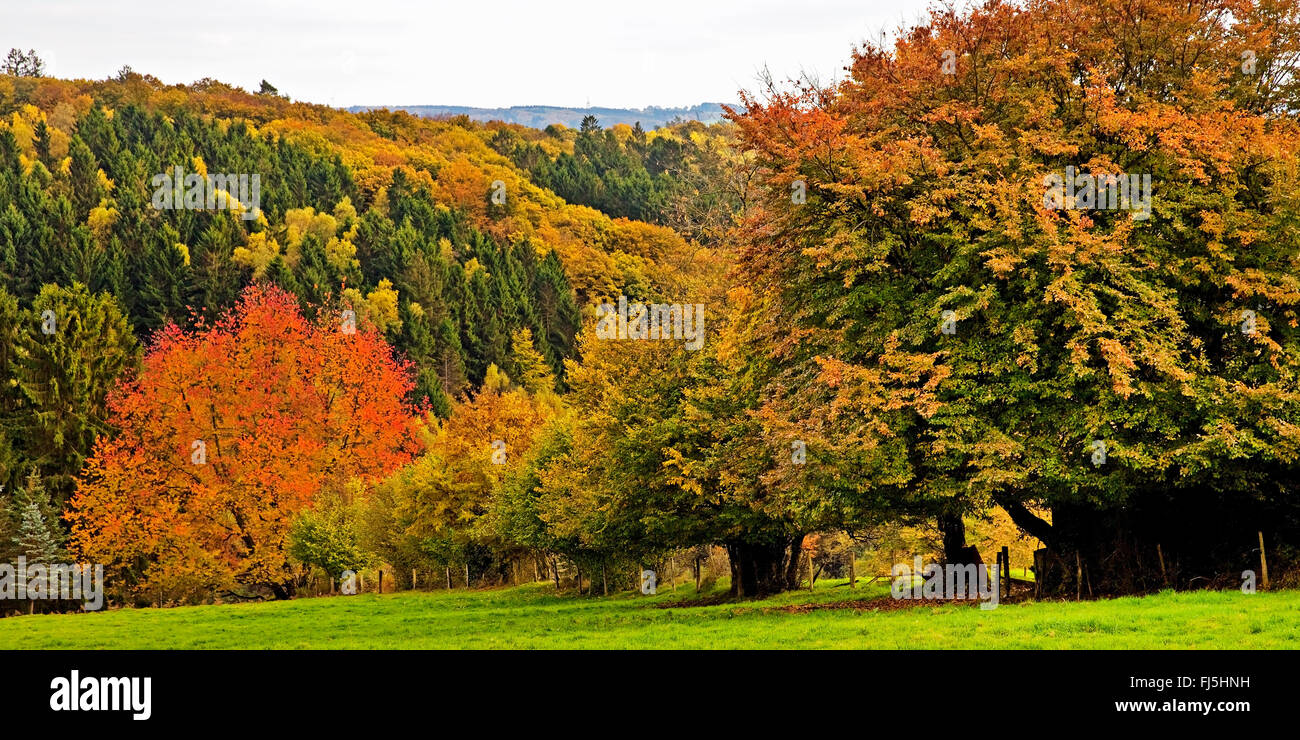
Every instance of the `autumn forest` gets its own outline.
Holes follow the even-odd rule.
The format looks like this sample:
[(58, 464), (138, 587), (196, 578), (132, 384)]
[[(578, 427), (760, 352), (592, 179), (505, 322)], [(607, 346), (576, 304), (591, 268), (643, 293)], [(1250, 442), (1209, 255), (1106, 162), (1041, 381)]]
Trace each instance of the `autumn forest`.
[[(1241, 588), (1244, 570), (1277, 588), (1300, 585), (1300, 18), (1292, 0), (997, 0), (934, 11), (888, 40), (845, 49), (843, 80), (761, 79), (716, 123), (524, 125), (379, 110), (359, 112), (292, 100), (267, 81), (254, 92), (212, 78), (174, 85), (129, 67), (102, 81), (48, 77), (37, 52), (10, 51), (0, 86), (0, 562), (101, 564), (109, 609), (275, 601), (369, 591), (546, 585), (575, 599), (644, 589), (643, 570), (668, 583), (721, 579), (731, 600), (769, 597), (824, 577), (873, 577), (902, 561), (1013, 566), (1040, 600)], [(78, 611), (66, 598), (32, 605), (0, 601), (0, 616)]]

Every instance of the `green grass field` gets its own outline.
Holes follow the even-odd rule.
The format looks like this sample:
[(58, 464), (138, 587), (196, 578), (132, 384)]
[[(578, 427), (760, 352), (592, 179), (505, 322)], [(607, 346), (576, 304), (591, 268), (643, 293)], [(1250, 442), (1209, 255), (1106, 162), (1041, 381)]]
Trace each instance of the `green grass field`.
[[(85, 614), (23, 616), (0, 619), (0, 649), (151, 648), (217, 649), (254, 648), (366, 649), (371, 648), (830, 648), (853, 649), (933, 648), (1128, 649), (1169, 648), (1292, 648), (1300, 646), (1300, 590), (1244, 595), (1237, 591), (1173, 593), (1077, 603), (1061, 602), (1008, 603), (987, 611), (968, 605), (927, 605), (899, 608), (881, 584), (849, 590), (841, 581), (819, 581), (816, 592), (792, 592), (764, 600), (697, 605), (682, 602), (699, 599), (687, 585), (650, 597), (627, 593), (602, 598), (555, 594), (551, 586), (538, 584), (511, 588), (309, 598), (280, 602), (159, 609), (131, 609)], [(705, 596), (722, 599), (722, 585)]]

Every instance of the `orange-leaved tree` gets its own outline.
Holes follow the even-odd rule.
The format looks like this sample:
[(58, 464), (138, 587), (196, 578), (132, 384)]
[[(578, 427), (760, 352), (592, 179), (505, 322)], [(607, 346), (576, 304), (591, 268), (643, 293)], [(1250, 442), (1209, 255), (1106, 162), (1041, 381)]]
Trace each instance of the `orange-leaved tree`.
[(1150, 566), (1176, 549), (1184, 573), (1238, 572), (1255, 533), (1266, 526), (1282, 541), (1300, 537), (1294, 484), (1300, 453), (1300, 241), (1294, 228), (1298, 210), (1300, 13), (1294, 0), (991, 0), (959, 10), (937, 3), (926, 23), (902, 31), (891, 45), (868, 44), (854, 54), (847, 79), (830, 87), (771, 85), (734, 114), (742, 142), (753, 150), (767, 194), (743, 229), (739, 278), (770, 304), (757, 336), (771, 348), (764, 410), (767, 426), (807, 445), (807, 459), (784, 456), (772, 487), (808, 496), (806, 508), (835, 506), (934, 521), (948, 562), (969, 562), (964, 521), (996, 505), (1061, 558), (1036, 576), (1039, 586), (1077, 593), (1079, 572), (1098, 590), (1154, 589), (1167, 580)]
[(413, 386), (411, 370), (370, 326), (355, 326), (337, 313), (322, 310), (315, 322), (303, 316), (293, 296), (276, 287), (254, 286), (247, 289), (234, 309), (214, 324), (200, 324), (190, 333), (171, 326), (158, 333), (137, 377), (121, 385), (110, 401), (111, 422), (120, 433), (99, 443), (84, 470), (67, 516), (72, 526), (71, 547), (84, 560), (104, 564), (119, 593), (138, 600), (171, 601), (196, 598), (220, 589), (265, 588), (281, 598), (291, 594), (296, 573), (286, 554), (286, 537), (293, 515), (311, 506), (319, 490), (342, 488), (349, 480), (375, 481), (408, 462), (419, 447), (407, 396)]

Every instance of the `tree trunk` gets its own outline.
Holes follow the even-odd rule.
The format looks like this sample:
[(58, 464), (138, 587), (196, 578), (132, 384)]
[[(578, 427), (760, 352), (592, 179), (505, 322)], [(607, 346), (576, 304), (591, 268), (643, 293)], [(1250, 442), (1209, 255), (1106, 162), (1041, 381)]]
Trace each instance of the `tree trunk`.
[(730, 594), (732, 597), (741, 595), (741, 581), (738, 555), (731, 546), (727, 544), (726, 549), (728, 553), (729, 566), (731, 574), (730, 589)]
[(799, 587), (803, 535), (796, 535), (790, 539), (788, 556), (786, 562), (785, 584), (786, 590), (793, 590)]
[(941, 535), (945, 562), (952, 564), (964, 564), (971, 562), (965, 541), (965, 528), (963, 518), (958, 514), (945, 512), (937, 517), (937, 524)]
[(1006, 512), (1015, 524), (1027, 533), (1043, 542), (1048, 547), (1053, 547), (1056, 543), (1055, 532), (1052, 525), (1035, 514), (1020, 502), (1006, 497), (995, 498), (996, 503)]
[[(779, 540), (775, 543), (768, 542), (756, 543), (740, 541), (727, 544), (727, 551), (732, 562), (733, 580), (732, 594), (749, 598), (779, 593), (788, 588), (791, 560), (797, 578), (799, 555), (797, 547), (791, 552), (792, 540)], [(737, 574), (739, 583), (735, 579)]]

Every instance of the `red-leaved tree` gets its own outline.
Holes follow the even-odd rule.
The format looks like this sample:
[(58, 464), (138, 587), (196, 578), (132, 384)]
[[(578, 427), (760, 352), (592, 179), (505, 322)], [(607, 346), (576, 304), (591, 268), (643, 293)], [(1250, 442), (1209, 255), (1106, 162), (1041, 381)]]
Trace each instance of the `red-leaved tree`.
[(82, 560), (104, 564), (123, 596), (158, 602), (192, 599), (219, 589), (262, 587), (283, 598), (291, 593), (296, 573), (286, 554), (286, 537), (293, 515), (310, 506), (321, 489), (343, 487), (349, 480), (375, 481), (409, 461), (418, 448), (413, 425), (415, 414), (406, 399), (413, 386), (411, 367), (396, 359), (381, 336), (364, 326), (353, 329), (327, 311), (314, 323), (303, 316), (293, 296), (275, 287), (251, 286), (234, 309), (217, 322), (188, 332), (172, 326), (157, 335), (136, 379), (122, 384), (109, 402), (116, 438), (101, 440), (84, 470), (67, 516), (72, 526), (71, 546)]

